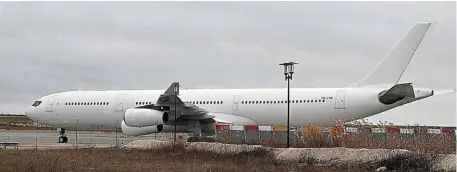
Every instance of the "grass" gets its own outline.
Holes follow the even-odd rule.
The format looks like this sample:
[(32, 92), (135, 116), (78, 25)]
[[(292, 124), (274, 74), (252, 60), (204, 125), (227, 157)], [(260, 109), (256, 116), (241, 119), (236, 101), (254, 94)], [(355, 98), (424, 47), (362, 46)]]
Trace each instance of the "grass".
[(271, 171), (312, 171), (316, 172), (339, 171), (373, 171), (380, 166), (407, 171), (413, 168), (416, 172), (424, 166), (424, 158), (410, 158), (406, 162), (400, 156), (374, 165), (346, 166), (333, 167), (335, 166), (314, 166), (305, 164), (313, 164), (314, 160), (307, 160), (301, 163), (285, 164), (276, 162), (273, 154), (266, 150), (260, 150), (249, 154), (244, 153), (229, 155), (224, 155), (216, 154), (204, 151), (185, 151), (185, 145), (176, 144), (171, 146), (160, 149), (141, 150), (127, 149), (96, 149), (92, 148), (76, 149), (15, 151), (13, 150), (0, 151), (0, 171), (7, 172), (19, 171), (28, 172), (47, 172), (68, 171), (77, 172), (98, 171), (102, 172), (109, 171), (125, 172), (146, 171), (184, 171), (188, 172), (215, 171), (229, 172), (246, 171), (256, 171), (260, 172)]
[(104, 149), (80, 149), (48, 150), (26, 151), (6, 151), (0, 152), (0, 171), (7, 172), (19, 171), (28, 172), (45, 172), (70, 171), (77, 172), (98, 171), (102, 172), (107, 171), (129, 172), (138, 171), (185, 171), (189, 172), (214, 171), (228, 171), (232, 172), (249, 170), (250, 171), (317, 171), (348, 171), (333, 167), (317, 167), (294, 165), (283, 165), (275, 163), (273, 157), (262, 152), (249, 155), (244, 154), (223, 156), (204, 152), (185, 152), (182, 148), (174, 148), (159, 150), (126, 150)]
[(0, 122), (13, 123), (33, 123), (33, 121), (26, 116), (20, 115), (16, 115), (18, 116), (0, 116)]
[[(324, 133), (320, 127), (312, 126), (302, 127), (303, 133), (300, 139), (295, 139), (290, 142), (291, 147), (308, 148), (323, 148), (336, 147), (357, 148), (388, 149), (405, 149), (420, 153), (455, 154), (456, 152), (456, 146), (455, 135), (437, 134), (405, 134), (383, 133), (371, 133), (370, 130), (374, 125), (358, 124), (358, 132), (353, 133), (345, 132), (336, 132), (332, 130), (328, 133)], [(267, 141), (261, 141), (260, 144), (271, 147), (285, 147), (285, 137), (284, 140), (265, 139)], [(218, 138), (218, 142), (229, 143), (236, 143), (236, 141), (226, 137), (224, 138)], [(335, 123), (334, 127), (342, 128), (344, 126), (339, 123)], [(391, 125), (379, 126), (377, 127), (391, 127)]]

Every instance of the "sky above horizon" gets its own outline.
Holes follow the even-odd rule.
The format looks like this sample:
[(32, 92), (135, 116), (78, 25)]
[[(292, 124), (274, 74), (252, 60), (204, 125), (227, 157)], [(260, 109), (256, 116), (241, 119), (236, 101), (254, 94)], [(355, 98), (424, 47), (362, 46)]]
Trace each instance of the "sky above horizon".
[[(251, 88), (286, 87), (280, 63), (288, 61), (299, 61), (290, 87), (344, 87), (362, 79), (385, 56), (416, 22), (433, 21), (438, 22), (429, 39), (422, 44), (400, 81), (413, 82), (415, 86), (430, 88), (437, 90), (455, 88), (456, 78), (456, 7), (455, 2), (0, 2), (0, 66), (4, 72), (0, 73), (0, 110), (9, 113), (21, 113), (37, 99), (48, 94), (69, 90), (118, 89), (166, 89), (173, 81), (179, 81), (183, 88)], [(372, 121), (390, 121), (400, 124), (455, 125), (455, 93), (430, 98), (400, 107), (369, 118)]]

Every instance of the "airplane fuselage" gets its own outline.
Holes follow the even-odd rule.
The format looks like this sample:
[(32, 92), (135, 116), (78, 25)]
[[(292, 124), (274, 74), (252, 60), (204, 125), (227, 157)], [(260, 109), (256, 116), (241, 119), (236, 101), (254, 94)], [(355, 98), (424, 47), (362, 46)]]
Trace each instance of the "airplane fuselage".
[[(53, 94), (39, 99), (41, 105), (29, 107), (26, 115), (40, 123), (59, 128), (89, 130), (115, 130), (119, 129), (126, 109), (133, 108), (155, 103), (159, 97), (166, 90), (112, 90), (110, 91), (72, 91)], [(354, 88), (290, 88), (290, 126), (297, 126), (309, 125), (330, 126), (337, 120), (349, 121), (370, 116), (431, 95), (431, 91), (415, 89), (416, 99), (405, 99), (390, 105), (379, 103), (378, 96), (380, 92), (391, 87), (370, 87), (364, 88), (356, 87)], [(246, 119), (241, 125), (251, 124), (256, 125), (287, 125), (287, 89), (282, 88), (274, 89), (207, 89), (181, 90), (179, 96), (182, 101), (196, 105), (206, 110), (211, 114), (228, 114), (238, 116)], [(215, 116), (230, 121), (231, 117)]]

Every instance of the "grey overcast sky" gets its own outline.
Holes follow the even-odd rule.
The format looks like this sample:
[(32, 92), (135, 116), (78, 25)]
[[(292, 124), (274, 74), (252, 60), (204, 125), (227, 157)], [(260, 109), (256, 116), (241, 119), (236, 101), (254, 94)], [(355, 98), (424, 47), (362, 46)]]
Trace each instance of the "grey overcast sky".
[[(0, 2), (0, 68), (0, 108), (6, 112), (21, 112), (36, 99), (45, 95), (66, 90), (117, 89), (165, 89), (174, 81), (179, 81), (183, 88), (258, 88), (286, 86), (279, 63), (291, 60), (300, 62), (291, 87), (344, 87), (360, 79), (368, 73), (406, 33), (418, 21), (438, 21), (437, 25), (429, 40), (422, 45), (404, 74), (402, 80), (412, 82), (417, 86), (438, 89), (455, 88), (456, 78), (456, 2)], [(375, 121), (380, 120), (403, 124), (408, 123), (455, 125), (455, 94), (431, 98), (389, 111), (371, 118)]]

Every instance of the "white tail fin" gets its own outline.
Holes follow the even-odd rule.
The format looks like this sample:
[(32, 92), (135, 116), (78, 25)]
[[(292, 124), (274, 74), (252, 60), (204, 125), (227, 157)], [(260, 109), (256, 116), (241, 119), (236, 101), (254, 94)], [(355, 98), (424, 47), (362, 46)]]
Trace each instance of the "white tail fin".
[(389, 84), (397, 84), (402, 75), (415, 53), (418, 47), (422, 41), (426, 34), (429, 29), (431, 28), (432, 22), (421, 22), (412, 27), (412, 28), (397, 45), (394, 49), (390, 51), (388, 55), (381, 60), (373, 71), (372, 71), (365, 77), (361, 80), (349, 86), (364, 86), (368, 85)]

